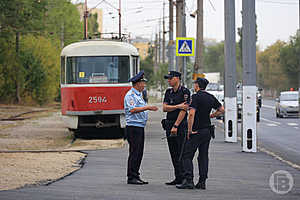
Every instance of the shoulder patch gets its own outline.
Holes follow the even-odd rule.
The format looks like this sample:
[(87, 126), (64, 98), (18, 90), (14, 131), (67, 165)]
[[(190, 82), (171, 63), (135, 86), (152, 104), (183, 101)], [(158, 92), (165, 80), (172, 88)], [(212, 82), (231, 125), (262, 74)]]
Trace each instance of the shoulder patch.
[(130, 102), (129, 102), (132, 107), (134, 104), (134, 100), (132, 99), (130, 99)]

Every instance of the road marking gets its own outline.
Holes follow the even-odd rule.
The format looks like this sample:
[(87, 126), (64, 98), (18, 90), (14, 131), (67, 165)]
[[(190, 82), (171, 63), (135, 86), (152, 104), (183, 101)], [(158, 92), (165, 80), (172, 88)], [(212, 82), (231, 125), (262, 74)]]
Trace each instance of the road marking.
[[(258, 145), (257, 148), (258, 150), (267, 154), (284, 163), (296, 169), (300, 170), (300, 165), (298, 165), (290, 161), (286, 160), (280, 156), (273, 152), (265, 148), (260, 145)], [(237, 137), (239, 141), (242, 141), (241, 137), (237, 136), (239, 137)]]
[(279, 125), (273, 124), (267, 124), (267, 126), (269, 126), (274, 127)]
[(273, 123), (280, 125), (281, 123), (270, 120), (266, 119), (261, 117), (261, 119), (268, 122)]
[(300, 170), (300, 166), (290, 161), (286, 160), (280, 156), (273, 152), (266, 149), (266, 148), (259, 146), (258, 145), (258, 149), (262, 152), (264, 152), (269, 155), (270, 155), (284, 163), (285, 163), (294, 168)]
[(299, 127), (294, 127), (295, 129), (299, 129)]
[(261, 106), (267, 108), (275, 109), (275, 106), (263, 105)]
[(299, 124), (295, 123), (288, 123), (289, 126), (297, 126)]

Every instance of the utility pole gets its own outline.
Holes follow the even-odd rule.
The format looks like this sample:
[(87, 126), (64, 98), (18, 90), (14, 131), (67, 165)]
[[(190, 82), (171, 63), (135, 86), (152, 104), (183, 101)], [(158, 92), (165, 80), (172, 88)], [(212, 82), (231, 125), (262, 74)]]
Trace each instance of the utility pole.
[(84, 39), (85, 41), (88, 37), (88, 25), (87, 21), (88, 15), (87, 4), (87, 0), (85, 0), (84, 11), (84, 16), (83, 14), (84, 20)]
[[(183, 14), (184, 0), (176, 0), (176, 37), (182, 37), (183, 35), (183, 18), (182, 16)], [(177, 55), (176, 60), (176, 71), (181, 72), (183, 72), (183, 57), (178, 57)]]
[[(299, 118), (300, 116), (300, 67), (299, 65), (299, 70), (298, 79), (299, 83), (298, 86), (298, 93), (299, 101), (297, 102), (299, 102), (298, 106), (299, 104)], [(298, 19), (299, 23), (298, 30), (298, 37), (300, 37), (300, 0), (299, 1), (299, 9), (298, 13), (299, 17)]]
[(225, 142), (237, 142), (237, 103), (236, 96), (237, 98), (236, 85), (236, 49), (235, 26), (235, 0), (224, 0), (225, 28), (225, 44), (224, 48), (225, 60), (225, 73), (224, 78), (225, 88), (224, 92), (225, 100)]
[[(184, 0), (183, 4), (183, 8), (182, 19), (183, 17), (182, 22), (183, 20), (182, 35), (184, 37), (186, 37), (186, 16), (185, 9), (186, 5)], [(187, 73), (186, 72), (187, 68), (186, 70), (187, 57), (185, 56), (181, 59), (183, 59), (183, 65), (182, 69), (183, 73), (182, 83), (186, 88), (186, 77)]]
[(121, 39), (121, 0), (119, 0), (119, 10), (118, 8), (119, 16), (119, 39)]
[(243, 77), (243, 88), (242, 121), (242, 150), (245, 152), (257, 152), (257, 139), (256, 106), (256, 93), (257, 89), (256, 84), (256, 31), (255, 4), (255, 0), (247, 1), (249, 0), (243, 0), (242, 3), (242, 17), (243, 37), (242, 41)]
[(159, 25), (158, 40), (158, 64), (161, 64), (161, 19), (159, 19)]
[(162, 48), (162, 62), (164, 65), (165, 61), (165, 2), (163, 2), (163, 33)]
[(174, 70), (174, 59), (175, 55), (174, 52), (174, 48), (173, 31), (173, 0), (169, 0), (169, 35), (168, 52), (169, 59), (168, 61), (169, 63), (168, 67), (168, 71)]
[(194, 74), (204, 73), (203, 72), (203, 0), (197, 0), (197, 29), (196, 48), (196, 55), (194, 67)]
[(154, 72), (156, 75), (157, 72), (158, 64), (157, 60), (158, 62), (158, 35), (156, 32), (155, 37), (155, 53), (154, 51), (155, 55), (154, 68)]

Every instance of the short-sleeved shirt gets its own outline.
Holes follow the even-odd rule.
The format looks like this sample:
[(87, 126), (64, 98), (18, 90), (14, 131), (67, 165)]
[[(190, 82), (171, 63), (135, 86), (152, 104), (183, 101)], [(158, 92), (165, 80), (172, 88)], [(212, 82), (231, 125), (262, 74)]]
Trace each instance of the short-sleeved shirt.
[[(190, 91), (186, 88), (182, 86), (180, 86), (176, 92), (172, 89), (174, 88), (170, 88), (166, 90), (163, 103), (167, 104), (168, 105), (176, 105), (180, 104), (184, 102), (189, 103), (190, 101)], [(176, 110), (169, 112), (167, 112), (167, 119), (170, 120), (174, 120), (176, 121), (181, 109), (176, 109)], [(185, 121), (187, 118), (187, 114), (184, 119)]]
[(190, 105), (190, 109), (194, 109), (196, 110), (195, 114), (194, 123), (192, 129), (194, 131), (196, 131), (202, 128), (205, 128), (211, 125), (210, 116), (211, 110), (220, 108), (222, 106), (220, 102), (211, 94), (205, 91), (201, 90), (197, 92), (197, 93), (192, 95), (192, 101)]
[(136, 113), (132, 113), (129, 111), (136, 107), (142, 107), (146, 106), (146, 102), (144, 101), (142, 93), (135, 89), (136, 88), (131, 88), (126, 94), (124, 100), (124, 107), (125, 111), (126, 125), (129, 126), (145, 127), (146, 123), (148, 119), (148, 111), (145, 111)]

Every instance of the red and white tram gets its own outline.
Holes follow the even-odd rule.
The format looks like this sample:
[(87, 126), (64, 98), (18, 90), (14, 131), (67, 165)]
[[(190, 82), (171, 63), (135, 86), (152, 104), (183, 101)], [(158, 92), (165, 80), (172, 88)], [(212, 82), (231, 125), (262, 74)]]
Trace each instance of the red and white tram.
[(131, 44), (119, 41), (95, 40), (87, 40), (68, 45), (61, 51), (61, 111), (68, 128), (74, 130), (78, 130), (85, 127), (95, 127), (99, 128), (108, 127), (114, 127), (125, 128), (124, 102), (124, 97), (126, 93), (133, 85), (127, 80), (139, 72), (139, 55), (137, 49)]

